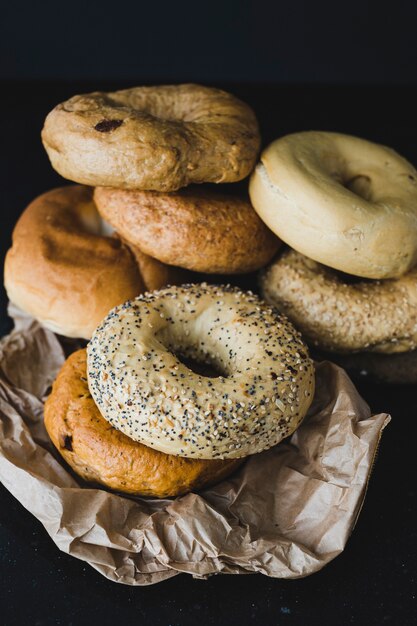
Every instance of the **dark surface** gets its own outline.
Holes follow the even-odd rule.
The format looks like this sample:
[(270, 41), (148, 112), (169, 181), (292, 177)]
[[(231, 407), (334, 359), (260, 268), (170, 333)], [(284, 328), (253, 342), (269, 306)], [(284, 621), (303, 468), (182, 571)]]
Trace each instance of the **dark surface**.
[[(295, 624), (322, 625), (366, 624), (407, 626), (417, 623), (416, 589), (417, 583), (416, 425), (417, 397), (414, 387), (381, 387), (360, 382), (360, 390), (375, 412), (390, 412), (393, 418), (384, 435), (364, 506), (356, 527), (344, 553), (320, 572), (306, 579), (295, 581), (272, 580), (260, 575), (214, 577), (204, 582), (182, 575), (152, 587), (130, 588), (109, 582), (84, 563), (59, 552), (43, 528), (4, 488), (0, 486), (0, 624), (52, 625), (107, 624), (196, 625)], [(409, 88), (244, 87), (236, 85), (229, 88), (249, 101), (258, 113), (265, 141), (287, 132), (305, 129), (325, 129), (349, 132), (391, 145), (417, 164), (416, 90)], [(99, 84), (9, 84), (4, 84), (0, 107), (2, 145), (0, 156), (1, 188), (1, 254), (9, 247), (11, 230), (20, 212), (35, 195), (61, 183), (60, 179), (51, 169), (40, 144), (39, 133), (45, 113), (57, 102), (80, 90), (99, 88)], [(9, 329), (5, 314), (5, 298), (2, 292), (1, 311), (1, 333)]]
[(352, 81), (366, 83), (389, 82), (416, 83), (417, 47), (415, 43), (415, 27), (417, 19), (417, 3), (413, 0), (401, 0), (394, 3), (381, 0), (352, 0), (343, 5), (333, 0), (201, 0), (197, 3), (193, 0), (147, 2), (143, 0), (125, 0), (120, 6), (112, 0), (74, 0), (70, 2), (16, 0), (2, 3), (0, 26), (0, 78), (93, 79), (118, 79), (138, 81), (138, 77), (159, 81), (166, 78), (199, 81), (271, 81), (348, 83)]

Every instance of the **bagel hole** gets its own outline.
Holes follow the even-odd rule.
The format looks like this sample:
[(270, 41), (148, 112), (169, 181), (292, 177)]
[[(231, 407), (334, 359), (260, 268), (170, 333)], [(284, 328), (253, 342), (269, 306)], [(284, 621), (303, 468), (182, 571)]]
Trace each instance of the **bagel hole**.
[(357, 175), (346, 181), (345, 180), (344, 186), (356, 195), (366, 200), (370, 200), (372, 195), (372, 183), (370, 177), (363, 175)]
[(180, 362), (193, 372), (205, 377), (216, 378), (222, 376), (226, 376), (226, 373), (219, 368), (217, 362), (216, 364), (209, 362), (200, 361), (194, 358), (182, 353), (175, 353), (175, 355)]
[(191, 340), (189, 344), (185, 338), (173, 337), (167, 328), (162, 328), (155, 335), (164, 347), (192, 372), (208, 378), (228, 377), (229, 373), (220, 358), (215, 358), (214, 354), (204, 350), (204, 341), (201, 346), (194, 344)]

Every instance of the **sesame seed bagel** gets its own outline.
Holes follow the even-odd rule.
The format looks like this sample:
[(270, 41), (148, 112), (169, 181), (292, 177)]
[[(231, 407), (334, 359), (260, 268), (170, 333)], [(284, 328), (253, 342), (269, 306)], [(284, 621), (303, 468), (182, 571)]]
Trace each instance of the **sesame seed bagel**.
[[(89, 389), (102, 415), (115, 427), (133, 439), (168, 454), (201, 459), (239, 458), (266, 450), (293, 432), (305, 415), (312, 400), (314, 389), (314, 371), (305, 346), (298, 333), (288, 321), (250, 292), (244, 293), (233, 287), (210, 286), (204, 283), (170, 288), (143, 295), (114, 309), (96, 330), (87, 348)], [(212, 364), (221, 374), (216, 378), (208, 378), (189, 369), (177, 355)]]
[(129, 242), (139, 247), (143, 252), (165, 263), (200, 272), (233, 274), (254, 271), (266, 265), (279, 248), (280, 241), (265, 225), (253, 209), (248, 199), (219, 193), (207, 188), (191, 187), (172, 194), (144, 191), (127, 191), (102, 187), (97, 187), (94, 193), (95, 202), (102, 216)]
[(42, 140), (53, 167), (64, 177), (79, 183), (95, 186), (109, 186), (126, 189), (145, 189), (161, 191), (173, 191), (192, 183), (213, 182), (218, 183), (239, 181), (249, 175), (255, 164), (260, 145), (260, 139), (257, 121), (251, 108), (232, 95), (221, 90), (193, 84), (167, 86), (139, 87), (108, 93), (97, 92), (76, 96), (56, 106), (47, 116), (42, 133)]
[(64, 364), (53, 386), (52, 391), (45, 404), (45, 426), (54, 445), (66, 461), (77, 474), (87, 481), (103, 484), (109, 488), (131, 494), (158, 497), (167, 497), (180, 495), (215, 483), (232, 473), (240, 464), (241, 460), (211, 460), (187, 459), (164, 454), (134, 441), (111, 426), (101, 415), (88, 389), (86, 374), (86, 352), (84, 348), (72, 354)]
[(260, 281), (263, 298), (288, 316), (308, 341), (322, 349), (337, 352), (368, 351), (386, 353), (406, 352), (417, 348), (417, 268), (400, 278), (377, 281), (360, 280), (352, 283), (350, 278), (315, 262), (293, 250), (286, 250), (262, 275)]
[(328, 132), (302, 132), (289, 135), (275, 141), (265, 149), (250, 182), (250, 196), (255, 209), (271, 230), (294, 249), (316, 261), (349, 274), (376, 279), (399, 277), (417, 264), (417, 172), (413, 166), (391, 149), (359, 138)]
[(114, 306), (134, 297), (149, 288), (160, 287), (178, 278), (176, 272), (143, 255), (142, 264), (138, 263), (128, 248), (119, 238), (109, 235), (92, 199), (92, 189), (73, 185), (52, 190), (39, 196), (25, 209), (14, 229), (12, 246), (6, 256), (4, 272), (5, 287), (10, 301), (35, 318), (51, 330), (65, 336), (89, 339), (98, 324)]

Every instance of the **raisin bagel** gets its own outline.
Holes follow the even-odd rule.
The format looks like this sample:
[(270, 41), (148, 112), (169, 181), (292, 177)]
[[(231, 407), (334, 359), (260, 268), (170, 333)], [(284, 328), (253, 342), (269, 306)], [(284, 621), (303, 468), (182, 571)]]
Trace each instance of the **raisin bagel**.
[(47, 116), (42, 133), (42, 139), (53, 167), (64, 177), (79, 183), (95, 186), (109, 186), (125, 189), (144, 189), (162, 191), (173, 191), (191, 183), (214, 182), (218, 183), (239, 181), (249, 175), (255, 164), (260, 145), (260, 139), (257, 121), (250, 107), (225, 91), (193, 84), (167, 86), (137, 87), (109, 93), (97, 92), (76, 96), (56, 106)]

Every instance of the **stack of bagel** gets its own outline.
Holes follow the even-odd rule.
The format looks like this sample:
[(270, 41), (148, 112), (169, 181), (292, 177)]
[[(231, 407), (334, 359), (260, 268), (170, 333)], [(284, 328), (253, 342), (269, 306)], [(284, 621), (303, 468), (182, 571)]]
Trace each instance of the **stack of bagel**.
[(319, 357), (327, 356), (354, 372), (392, 383), (417, 382), (417, 172), (413, 166), (391, 149), (357, 138), (329, 132), (302, 132), (286, 136), (270, 144), (264, 151), (250, 181), (250, 194), (253, 205), (262, 219), (288, 246), (261, 276), (260, 284), (263, 297), (285, 313), (301, 331)]
[(227, 184), (227, 193), (221, 193), (209, 183), (234, 183), (248, 176), (256, 163), (260, 142), (257, 120), (249, 106), (224, 91), (196, 85), (133, 88), (112, 93), (98, 93), (76, 96), (55, 107), (46, 118), (41, 137), (53, 167), (64, 177), (79, 184), (52, 190), (34, 200), (24, 212), (14, 229), (13, 244), (6, 257), (5, 284), (10, 300), (52, 330), (64, 336), (90, 338), (94, 329), (111, 308), (147, 290), (157, 289), (165, 285), (203, 280), (190, 272), (230, 275), (255, 271), (268, 263), (279, 247), (279, 241), (253, 210), (246, 192)]
[[(318, 356), (331, 352), (331, 358), (389, 381), (417, 381), (417, 171), (404, 159), (388, 148), (337, 133), (303, 132), (280, 138), (265, 149), (257, 166), (260, 138), (256, 116), (246, 104), (225, 91), (194, 85), (133, 88), (112, 93), (93, 93), (74, 97), (54, 108), (47, 116), (41, 137), (53, 167), (73, 184), (47, 192), (33, 201), (18, 220), (5, 264), (5, 284), (10, 300), (58, 335), (89, 340), (88, 346), (69, 355), (45, 404), (45, 426), (57, 450), (80, 477), (118, 491), (156, 497), (174, 496), (207, 486), (229, 475), (249, 456), (268, 449), (293, 432), (305, 416), (314, 395), (314, 369), (300, 331)], [(226, 274), (230, 283), (259, 269), (261, 298), (230, 285), (219, 285)], [(239, 183), (250, 176), (249, 188)]]
[(253, 172), (261, 145), (256, 117), (247, 105), (225, 91), (194, 85), (137, 88), (76, 96), (54, 108), (46, 118), (41, 137), (54, 169), (74, 184), (50, 191), (33, 200), (18, 220), (5, 264), (5, 284), (10, 301), (61, 336), (89, 340), (87, 348), (77, 349), (66, 360), (45, 403), (45, 426), (57, 451), (80, 478), (126, 493), (159, 497), (174, 496), (210, 485), (231, 474), (250, 455), (266, 450), (293, 432), (307, 412), (314, 394), (314, 372), (307, 348), (294, 326), (256, 296), (229, 285), (209, 285), (258, 271), (271, 261), (282, 244), (252, 208), (247, 188), (238, 185)]

